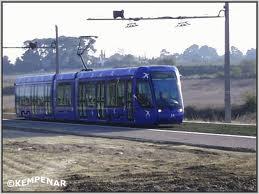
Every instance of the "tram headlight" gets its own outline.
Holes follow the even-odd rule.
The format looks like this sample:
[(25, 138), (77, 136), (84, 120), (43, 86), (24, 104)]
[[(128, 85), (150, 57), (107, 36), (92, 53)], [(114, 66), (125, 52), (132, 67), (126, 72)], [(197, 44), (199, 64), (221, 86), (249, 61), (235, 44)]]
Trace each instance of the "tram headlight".
[(179, 111), (177, 112), (183, 112), (183, 109), (181, 108), (177, 110)]

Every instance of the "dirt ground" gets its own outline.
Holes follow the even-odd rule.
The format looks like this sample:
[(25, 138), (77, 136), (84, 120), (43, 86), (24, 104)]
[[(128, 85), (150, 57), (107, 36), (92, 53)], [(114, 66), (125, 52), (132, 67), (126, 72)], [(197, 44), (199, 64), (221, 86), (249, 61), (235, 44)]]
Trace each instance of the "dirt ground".
[[(4, 132), (3, 147), (3, 187), (4, 191), (69, 191), (100, 192), (104, 191), (109, 192), (121, 191), (134, 192), (169, 192), (177, 191), (181, 192), (186, 191), (198, 192), (205, 191), (231, 192), (246, 191), (256, 191), (256, 153), (225, 151), (213, 149), (208, 149), (182, 145), (146, 143), (132, 141), (101, 138), (85, 137), (42, 133), (33, 133), (8, 130), (7, 128)], [(66, 187), (55, 187), (44, 184), (34, 184), (24, 187), (7, 188), (7, 181), (9, 180), (29, 178), (33, 176), (45, 176), (49, 178), (60, 179), (65, 179), (67, 184)]]

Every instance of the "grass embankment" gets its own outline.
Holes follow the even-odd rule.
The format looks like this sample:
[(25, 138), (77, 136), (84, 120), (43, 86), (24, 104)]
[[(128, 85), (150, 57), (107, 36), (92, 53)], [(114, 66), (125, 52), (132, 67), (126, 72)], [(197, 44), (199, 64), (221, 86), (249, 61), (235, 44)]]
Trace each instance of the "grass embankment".
[[(256, 121), (257, 100), (256, 95), (251, 92), (247, 92), (242, 95), (243, 101), (243, 103), (239, 105), (232, 105), (231, 110), (232, 121), (233, 120), (240, 121), (244, 121), (246, 118), (245, 122), (248, 123), (255, 123)], [(216, 121), (224, 121), (225, 112), (224, 107), (209, 107), (211, 106), (200, 108), (193, 106), (187, 106), (185, 109), (185, 118), (189, 120), (195, 120)]]
[[(86, 192), (192, 192), (256, 192), (256, 153), (237, 152), (203, 148), (199, 148), (191, 146), (148, 143), (139, 142), (124, 140), (113, 140), (104, 138), (82, 137), (67, 135), (31, 133), (8, 130), (4, 130), (3, 151), (3, 190), (7, 192), (22, 191), (32, 191), (37, 192), (41, 191)], [(66, 187), (55, 187), (45, 184), (33, 184), (23, 187), (7, 187), (7, 181), (10, 180), (29, 178), (34, 176), (43, 176), (55, 179), (64, 179), (68, 182)]]
[(250, 125), (238, 125), (224, 124), (220, 124), (200, 123), (191, 123), (185, 122), (187, 123), (183, 123), (180, 125), (165, 125), (159, 126), (159, 128), (167, 130), (183, 131), (196, 132), (209, 133), (226, 134), (237, 135), (252, 136), (256, 136), (257, 132), (257, 130), (256, 126)]

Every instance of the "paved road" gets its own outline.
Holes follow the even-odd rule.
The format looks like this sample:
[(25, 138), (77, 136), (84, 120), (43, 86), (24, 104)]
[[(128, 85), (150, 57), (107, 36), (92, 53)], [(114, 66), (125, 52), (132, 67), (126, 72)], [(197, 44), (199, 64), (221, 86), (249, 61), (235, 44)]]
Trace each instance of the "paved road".
[(173, 143), (177, 143), (191, 145), (210, 147), (220, 148), (235, 149), (243, 149), (256, 150), (256, 137), (246, 136), (231, 135), (190, 132), (174, 131), (155, 129), (132, 128), (126, 127), (105, 126), (95, 125), (77, 124), (54, 122), (37, 121), (19, 120), (3, 120), (4, 137), (8, 137), (7, 136), (6, 130), (11, 129), (27, 131), (51, 133), (59, 134), (66, 134), (92, 136), (96, 136), (114, 138), (118, 138), (134, 140), (149, 141), (156, 142)]

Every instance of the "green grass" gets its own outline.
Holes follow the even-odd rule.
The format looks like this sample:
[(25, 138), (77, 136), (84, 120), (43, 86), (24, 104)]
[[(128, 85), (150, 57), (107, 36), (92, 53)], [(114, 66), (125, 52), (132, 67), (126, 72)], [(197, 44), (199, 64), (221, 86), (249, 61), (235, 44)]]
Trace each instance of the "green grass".
[(242, 125), (233, 125), (221, 124), (197, 123), (184, 123), (180, 125), (164, 126), (159, 126), (159, 128), (167, 130), (183, 131), (198, 132), (209, 133), (226, 134), (237, 135), (252, 136), (256, 136), (257, 132), (257, 130), (256, 126), (246, 125), (240, 126)]

